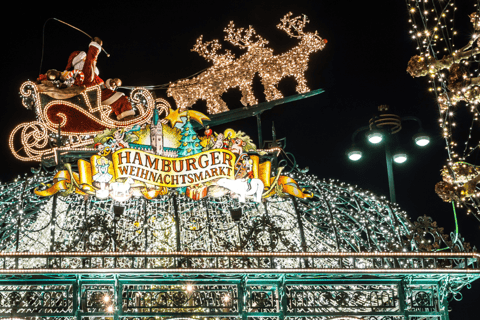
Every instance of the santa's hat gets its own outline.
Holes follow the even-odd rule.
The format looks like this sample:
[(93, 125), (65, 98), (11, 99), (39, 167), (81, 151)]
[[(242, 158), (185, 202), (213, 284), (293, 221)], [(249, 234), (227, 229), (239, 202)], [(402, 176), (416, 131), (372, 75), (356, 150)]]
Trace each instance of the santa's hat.
[(74, 51), (69, 57), (66, 69), (64, 70), (69, 70), (86, 57), (86, 53), (83, 51)]

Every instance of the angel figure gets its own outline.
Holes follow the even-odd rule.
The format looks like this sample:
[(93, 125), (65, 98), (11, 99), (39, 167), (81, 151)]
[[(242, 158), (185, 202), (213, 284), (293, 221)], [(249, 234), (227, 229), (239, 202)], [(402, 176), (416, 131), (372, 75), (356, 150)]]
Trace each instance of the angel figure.
[(108, 187), (107, 189), (105, 185), (111, 181), (113, 177), (108, 171), (110, 164), (109, 165), (109, 160), (104, 157), (102, 157), (96, 160), (95, 167), (97, 168), (98, 172), (92, 177), (93, 181), (98, 182), (100, 185), (100, 189), (96, 191), (96, 196), (99, 198), (107, 198), (109, 193)]

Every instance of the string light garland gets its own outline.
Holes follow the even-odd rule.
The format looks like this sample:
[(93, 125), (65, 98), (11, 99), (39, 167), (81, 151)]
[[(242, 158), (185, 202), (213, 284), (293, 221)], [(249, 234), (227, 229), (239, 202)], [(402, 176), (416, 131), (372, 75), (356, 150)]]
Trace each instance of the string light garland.
[[(478, 183), (480, 179), (478, 170), (474, 170), (474, 175), (468, 175), (469, 181), (464, 181), (466, 176), (461, 173), (462, 164), (474, 161), (475, 155), (479, 153), (480, 139), (480, 125), (478, 120), (480, 100), (480, 67), (478, 58), (480, 57), (480, 1), (472, 2), (472, 7), (468, 9), (468, 3), (462, 3), (462, 15), (455, 17), (459, 11), (454, 0), (443, 1), (433, 0), (406, 0), (406, 5), (409, 13), (410, 33), (412, 39), (416, 44), (417, 55), (413, 56), (408, 63), (407, 70), (413, 77), (427, 77), (429, 86), (429, 91), (435, 94), (439, 116), (438, 123), (444, 140), (447, 153), (447, 159), (442, 174), (444, 181), (437, 183), (435, 189), (437, 193), (444, 201), (449, 202), (454, 198), (457, 202), (458, 206), (467, 208), (467, 213), (472, 213), (480, 222), (480, 187)], [(471, 22), (469, 30), (461, 30), (462, 34), (470, 34), (471, 38), (467, 43), (463, 43), (461, 48), (456, 48), (458, 30), (454, 29), (455, 18)], [(467, 109), (466, 113), (459, 113), (458, 109)], [(472, 9), (473, 13), (465, 14), (465, 10)], [(469, 128), (465, 128), (466, 121), (470, 123)], [(466, 118), (459, 119), (459, 114)], [(463, 125), (457, 126), (460, 120)]]
[(230, 89), (238, 87), (242, 93), (241, 103), (246, 106), (258, 104), (252, 90), (252, 84), (255, 74), (259, 73), (267, 101), (284, 98), (277, 86), (281, 79), (288, 76), (293, 76), (297, 82), (296, 91), (302, 93), (310, 91), (306, 83), (305, 72), (308, 68), (309, 56), (314, 52), (324, 49), (327, 40), (321, 38), (316, 32), (305, 32), (304, 28), (308, 22), (306, 16), (291, 17), (291, 12), (283, 17), (277, 27), (292, 37), (299, 39), (299, 44), (284, 54), (274, 55), (272, 49), (264, 47), (269, 42), (259, 35), (251, 25), (248, 29), (235, 27), (232, 21), (225, 30), (225, 40), (242, 49), (247, 49), (246, 53), (237, 58), (231, 51), (227, 50), (222, 55), (217, 52), (222, 48), (218, 40), (203, 43), (203, 35), (198, 38), (192, 50), (196, 52), (207, 60), (213, 62), (212, 66), (194, 78), (177, 81), (169, 85), (167, 95), (174, 98), (179, 109), (183, 111), (190, 107), (201, 99), (206, 101), (208, 113), (215, 114), (229, 110), (225, 102), (221, 99), (221, 95)]
[(126, 257), (130, 256), (147, 257), (237, 257), (244, 258), (267, 257), (296, 258), (303, 258), (307, 257), (312, 258), (374, 258), (379, 257), (402, 258), (463, 258), (480, 259), (480, 253), (476, 252), (463, 253), (459, 252), (451, 252), (447, 253), (439, 252), (293, 252), (204, 252), (192, 252), (188, 251), (176, 252), (150, 252), (138, 251), (116, 252), (34, 252), (0, 252), (0, 258), (13, 258), (18, 257), (22, 258), (35, 257)]

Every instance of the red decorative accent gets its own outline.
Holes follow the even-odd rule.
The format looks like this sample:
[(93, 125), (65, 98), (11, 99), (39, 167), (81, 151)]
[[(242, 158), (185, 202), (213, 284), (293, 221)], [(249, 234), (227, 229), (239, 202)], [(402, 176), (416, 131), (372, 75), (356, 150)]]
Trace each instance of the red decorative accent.
[(66, 118), (66, 123), (61, 128), (62, 133), (69, 134), (67, 133), (77, 134), (103, 131), (107, 128), (97, 121), (87, 116), (83, 113), (75, 109), (75, 108), (60, 104), (57, 104), (50, 107), (47, 111), (47, 116), (49, 121), (56, 124), (62, 123)]
[(186, 191), (186, 195), (190, 198), (194, 200), (199, 200), (207, 196), (208, 190), (206, 186), (202, 185), (194, 185), (196, 186), (191, 186), (187, 187)]
[(41, 82), (42, 81), (48, 80), (45, 74), (40, 74), (38, 78), (37, 77), (37, 81)]

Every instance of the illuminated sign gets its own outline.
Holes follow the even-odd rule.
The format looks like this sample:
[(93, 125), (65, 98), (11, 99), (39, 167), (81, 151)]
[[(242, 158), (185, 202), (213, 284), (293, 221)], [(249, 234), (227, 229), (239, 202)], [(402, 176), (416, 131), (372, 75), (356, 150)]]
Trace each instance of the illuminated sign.
[(222, 149), (215, 149), (190, 156), (181, 158), (169, 158), (153, 155), (139, 150), (131, 149), (121, 149), (113, 154), (113, 165), (116, 178), (130, 178), (154, 185), (170, 188), (188, 186), (194, 184), (204, 183), (213, 179), (224, 178), (234, 179), (234, 165), (235, 155), (228, 150)]

